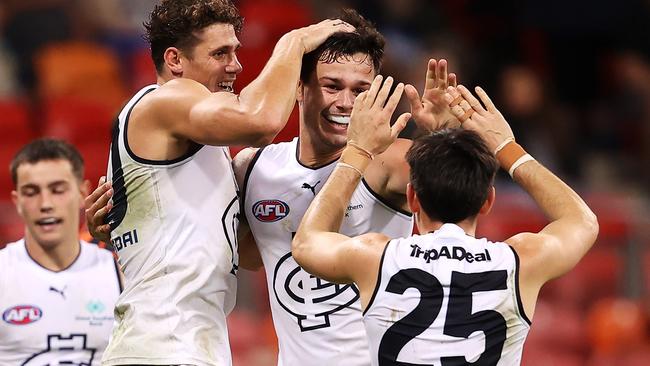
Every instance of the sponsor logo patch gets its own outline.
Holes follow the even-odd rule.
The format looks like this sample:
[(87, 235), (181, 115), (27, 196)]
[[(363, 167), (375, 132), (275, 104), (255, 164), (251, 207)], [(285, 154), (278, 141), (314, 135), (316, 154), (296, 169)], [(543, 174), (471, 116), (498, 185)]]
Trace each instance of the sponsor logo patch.
[(42, 310), (36, 306), (30, 305), (19, 305), (9, 308), (4, 311), (2, 316), (4, 321), (7, 323), (15, 325), (25, 325), (33, 323), (41, 319), (42, 315)]
[(256, 219), (262, 222), (273, 222), (278, 221), (284, 218), (288, 215), (290, 210), (288, 205), (284, 202), (279, 200), (262, 200), (255, 203), (252, 208), (253, 215), (257, 218)]

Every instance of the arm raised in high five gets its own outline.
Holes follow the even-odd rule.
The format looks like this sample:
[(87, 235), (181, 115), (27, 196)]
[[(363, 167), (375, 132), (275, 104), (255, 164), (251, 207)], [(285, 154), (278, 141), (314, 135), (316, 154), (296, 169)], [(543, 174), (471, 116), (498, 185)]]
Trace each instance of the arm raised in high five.
[[(381, 234), (366, 234), (353, 239), (338, 233), (346, 208), (350, 201), (351, 196), (373, 156), (382, 152), (394, 141), (410, 117), (408, 113), (402, 114), (391, 128), (390, 120), (405, 87), (400, 83), (390, 95), (390, 89), (394, 81), (390, 76), (382, 85), (382, 77), (378, 75), (373, 82), (369, 90), (359, 95), (355, 101), (348, 130), (348, 145), (344, 150), (338, 164), (322, 189), (312, 202), (302, 220), (292, 244), (292, 253), (295, 260), (308, 272), (330, 281), (347, 283), (359, 280), (357, 269), (363, 268), (366, 273), (365, 261), (372, 262), (372, 256), (366, 256), (366, 246), (385, 244), (389, 239)], [(377, 272), (372, 272), (375, 277)]]
[(560, 276), (572, 269), (587, 252), (596, 240), (598, 232), (598, 224), (596, 216), (577, 193), (555, 175), (535, 160), (517, 143), (510, 127), (484, 90), (478, 86), (475, 90), (480, 100), (462, 85), (457, 88), (449, 88), (446, 98), (452, 107), (452, 111), (460, 120), (463, 128), (475, 131), (480, 134), (489, 147), (494, 151), (502, 168), (510, 173), (513, 178), (534, 200), (551, 222), (538, 233), (520, 233), (505, 241), (515, 248), (521, 259), (521, 283), (522, 297), (527, 314), (532, 314), (539, 289), (546, 281)]

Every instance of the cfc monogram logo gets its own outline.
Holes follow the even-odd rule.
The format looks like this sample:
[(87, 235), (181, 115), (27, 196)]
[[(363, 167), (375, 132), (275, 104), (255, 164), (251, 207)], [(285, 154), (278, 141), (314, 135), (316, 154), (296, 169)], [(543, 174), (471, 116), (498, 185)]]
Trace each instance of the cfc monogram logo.
[(297, 319), (299, 326), (302, 332), (329, 327), (331, 315), (352, 305), (359, 297), (359, 291), (353, 284), (341, 285), (327, 282), (304, 271), (295, 261), (289, 252), (280, 259), (274, 271), (273, 284), (274, 293), (279, 304), (289, 313)]
[(87, 348), (87, 340), (85, 334), (73, 334), (68, 337), (60, 335), (48, 335), (48, 341), (47, 348), (41, 352), (33, 355), (21, 365), (25, 366), (60, 365), (83, 366), (91, 366), (96, 350), (95, 348)]

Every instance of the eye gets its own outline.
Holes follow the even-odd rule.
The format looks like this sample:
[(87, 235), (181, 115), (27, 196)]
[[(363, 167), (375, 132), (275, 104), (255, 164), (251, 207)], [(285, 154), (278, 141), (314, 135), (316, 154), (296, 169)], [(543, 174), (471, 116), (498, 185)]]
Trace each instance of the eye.
[(324, 87), (327, 91), (334, 92), (340, 91), (341, 89), (340, 87), (334, 84), (325, 84), (327, 85), (323, 85), (323, 89)]
[(68, 191), (68, 185), (64, 184), (60, 184), (53, 186), (51, 189), (52, 194), (62, 194)]
[(38, 194), (38, 190), (34, 188), (24, 188), (21, 190), (21, 194), (24, 196), (28, 197), (32, 197)]
[(354, 94), (358, 96), (360, 94), (368, 90), (369, 89), (359, 88), (358, 88), (353, 90)]

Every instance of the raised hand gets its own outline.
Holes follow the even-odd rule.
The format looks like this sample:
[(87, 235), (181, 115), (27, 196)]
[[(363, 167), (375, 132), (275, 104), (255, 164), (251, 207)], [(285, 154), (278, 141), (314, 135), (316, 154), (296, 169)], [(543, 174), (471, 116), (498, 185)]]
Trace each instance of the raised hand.
[(360, 94), (355, 100), (347, 133), (347, 139), (349, 143), (355, 144), (374, 155), (382, 153), (395, 141), (398, 135), (403, 129), (411, 116), (409, 112), (399, 116), (395, 123), (391, 128), (390, 121), (404, 90), (404, 84), (399, 83), (391, 95), (390, 90), (394, 81), (390, 76), (382, 83), (383, 77), (379, 74), (373, 81), (369, 90)]
[(481, 88), (477, 86), (475, 90), (481, 101), (479, 101), (464, 85), (459, 85), (457, 88), (449, 87), (445, 95), (445, 99), (451, 108), (451, 111), (460, 122), (463, 128), (477, 132), (483, 139), (491, 150), (494, 151), (505, 142), (509, 140), (514, 140), (514, 135), (509, 125), (503, 116), (495, 106), (485, 91)]
[(415, 87), (407, 85), (405, 89), (405, 93), (411, 106), (411, 112), (416, 123), (419, 127), (425, 130), (432, 131), (445, 125), (448, 127), (459, 127), (459, 120), (454, 116), (444, 98), (444, 94), (449, 86), (455, 87), (457, 82), (456, 74), (452, 73), (448, 73), (448, 65), (445, 59), (438, 60), (430, 59), (428, 64), (425, 81), (425, 87), (421, 98)]
[(101, 177), (98, 183), (98, 187), (88, 196), (86, 197), (84, 202), (86, 223), (90, 234), (96, 239), (107, 243), (110, 242), (110, 225), (104, 223), (103, 225), (104, 219), (112, 207), (110, 200), (113, 193), (111, 183), (106, 181), (105, 177)]
[(339, 19), (328, 19), (306, 27), (293, 30), (286, 34), (285, 37), (298, 37), (304, 48), (304, 54), (314, 50), (333, 34), (339, 32), (354, 32), (356, 28), (346, 22)]

